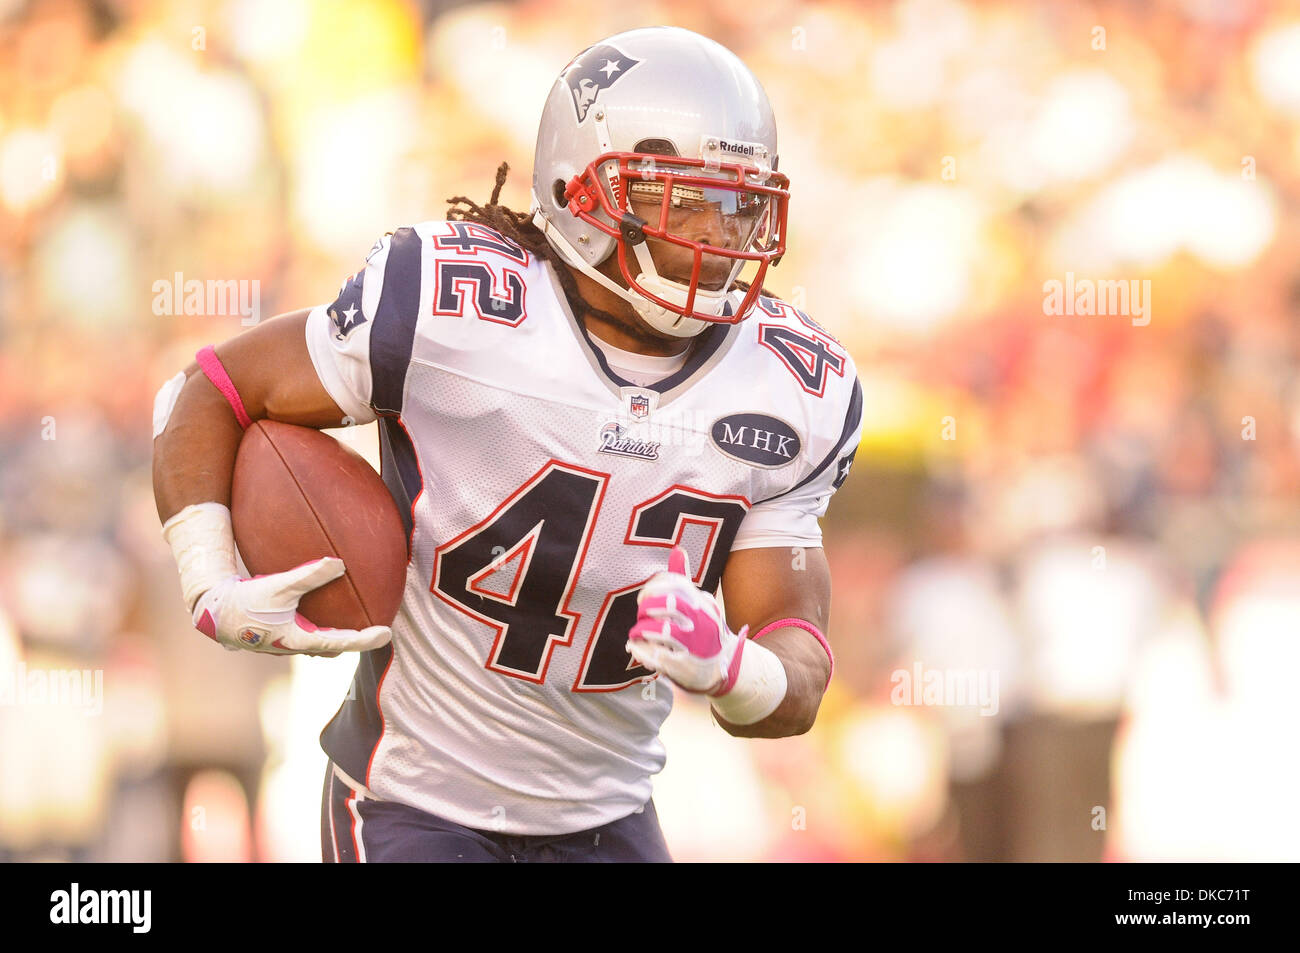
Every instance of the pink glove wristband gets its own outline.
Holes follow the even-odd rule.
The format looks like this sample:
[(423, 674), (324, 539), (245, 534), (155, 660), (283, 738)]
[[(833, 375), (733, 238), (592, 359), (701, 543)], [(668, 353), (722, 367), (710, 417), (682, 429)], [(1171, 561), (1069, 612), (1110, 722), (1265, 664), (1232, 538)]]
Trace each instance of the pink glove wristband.
[(720, 697), (729, 693), (736, 685), (740, 672), (741, 661), (745, 646), (748, 640), (747, 636), (748, 626), (743, 626), (738, 635), (740, 641), (732, 658), (726, 679), (721, 687), (709, 694), (715, 697)]

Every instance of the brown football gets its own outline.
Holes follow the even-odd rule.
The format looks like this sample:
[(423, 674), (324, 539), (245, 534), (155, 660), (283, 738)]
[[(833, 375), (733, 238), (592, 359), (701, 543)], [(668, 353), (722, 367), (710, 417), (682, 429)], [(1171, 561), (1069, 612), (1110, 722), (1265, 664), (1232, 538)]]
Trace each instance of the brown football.
[(260, 575), (283, 571), (319, 557), (335, 556), (344, 560), (346, 574), (302, 597), (298, 610), (317, 626), (354, 629), (392, 624), (402, 597), (408, 560), (407, 537), (398, 508), (377, 472), (358, 453), (327, 434), (311, 428), (260, 419), (245, 431), (237, 454), (232, 485), (232, 523), (240, 555), (251, 574)]

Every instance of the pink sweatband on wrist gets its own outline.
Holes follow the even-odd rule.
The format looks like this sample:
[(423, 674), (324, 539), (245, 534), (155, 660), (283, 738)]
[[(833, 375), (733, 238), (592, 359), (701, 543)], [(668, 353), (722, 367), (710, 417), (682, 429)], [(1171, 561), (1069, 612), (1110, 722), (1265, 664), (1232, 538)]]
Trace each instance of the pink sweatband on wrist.
[(817, 627), (806, 620), (795, 618), (786, 618), (767, 624), (750, 638), (756, 640), (774, 630), (786, 627), (795, 627), (803, 629), (814, 636), (826, 652), (830, 661), (830, 670), (823, 692), (828, 685), (834, 670), (834, 655), (825, 637)]
[(246, 430), (252, 422), (233, 383), (217, 355), (214, 346), (210, 345), (197, 352), (196, 359), (200, 368), (208, 379), (228, 401), (241, 427)]

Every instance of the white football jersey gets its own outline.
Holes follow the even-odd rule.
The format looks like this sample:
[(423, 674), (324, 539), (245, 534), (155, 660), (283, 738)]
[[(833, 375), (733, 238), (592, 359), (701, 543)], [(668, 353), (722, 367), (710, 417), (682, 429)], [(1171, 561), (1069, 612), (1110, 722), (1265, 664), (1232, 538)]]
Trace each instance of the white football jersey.
[(740, 325), (716, 325), (700, 335), (682, 367), (654, 385), (638, 386), (618, 377), (575, 320), (551, 266), (489, 227), (432, 220), (381, 238), (332, 304), (313, 309), (307, 323), (307, 346), (324, 387), (353, 422), (379, 421), (383, 477), (408, 523), (410, 551), (405, 592), (389, 646), (363, 654), (349, 695), (322, 734), (322, 746), (340, 769), (379, 798), (398, 801), (469, 827), (512, 834), (561, 834), (603, 825), (642, 808), (666, 756), (657, 733), (673, 702), (669, 683), (634, 663), (625, 647), (640, 584), (666, 567), (670, 546), (684, 545), (698, 586), (716, 593), (730, 552), (746, 547), (820, 547), (819, 518), (847, 474), (859, 439), (862, 397), (853, 362), (839, 343), (804, 314), (772, 298)]

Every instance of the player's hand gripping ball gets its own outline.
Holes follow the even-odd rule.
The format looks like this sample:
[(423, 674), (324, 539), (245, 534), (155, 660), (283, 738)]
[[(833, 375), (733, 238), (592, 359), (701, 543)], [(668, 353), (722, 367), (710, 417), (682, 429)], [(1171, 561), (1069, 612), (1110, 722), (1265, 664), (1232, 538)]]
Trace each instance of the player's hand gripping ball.
[(629, 632), (627, 650), (639, 664), (664, 675), (685, 690), (717, 697), (730, 692), (738, 677), (743, 649), (747, 641), (748, 625), (737, 634), (730, 631), (721, 608), (714, 596), (696, 587), (691, 579), (686, 551), (675, 546), (670, 554), (668, 570), (652, 576), (638, 594), (638, 618)]
[(306, 563), (285, 572), (245, 579), (232, 576), (218, 583), (201, 596), (195, 606), (193, 617), (196, 628), (225, 647), (272, 654), (304, 654), (334, 657), (345, 651), (364, 651), (386, 645), (392, 637), (388, 626), (372, 626), (357, 630), (318, 627), (297, 611), (300, 597), (344, 574), (343, 560), (327, 557)]

